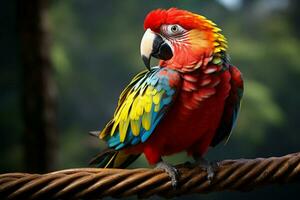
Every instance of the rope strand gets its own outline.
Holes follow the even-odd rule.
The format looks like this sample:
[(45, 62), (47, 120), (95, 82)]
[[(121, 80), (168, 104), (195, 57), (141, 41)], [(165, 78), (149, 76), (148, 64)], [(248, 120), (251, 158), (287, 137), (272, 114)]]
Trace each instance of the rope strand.
[(77, 199), (100, 198), (109, 196), (118, 198), (136, 195), (145, 198), (153, 195), (157, 195), (165, 197), (171, 197), (194, 193), (207, 193), (215, 191), (230, 190), (248, 191), (257, 187), (269, 184), (279, 184), (300, 181), (300, 153), (295, 153), (281, 157), (277, 157), (250, 159), (228, 160), (222, 161), (216, 171), (215, 176), (212, 182), (207, 181), (207, 172), (199, 167), (189, 168), (183, 165), (178, 166), (180, 174), (179, 183), (179, 187), (174, 189), (167, 174), (163, 171), (159, 169), (104, 169), (90, 168), (70, 169), (58, 171), (46, 174), (10, 173), (0, 175), (0, 198), (11, 199), (41, 199), (45, 198), (50, 199)]

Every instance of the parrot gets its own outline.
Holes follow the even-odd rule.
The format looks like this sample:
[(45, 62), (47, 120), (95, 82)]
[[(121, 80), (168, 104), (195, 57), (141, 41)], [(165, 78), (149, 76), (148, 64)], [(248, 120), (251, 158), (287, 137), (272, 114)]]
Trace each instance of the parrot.
[[(215, 23), (203, 16), (189, 11), (176, 8), (156, 9), (149, 12), (146, 16), (144, 22), (144, 33), (140, 45), (141, 57), (146, 69), (136, 75), (120, 95), (116, 109), (112, 118), (101, 131), (90, 132), (107, 143), (108, 147), (93, 159), (91, 163), (103, 168), (126, 168), (142, 154), (144, 154), (149, 164), (167, 172), (173, 186), (177, 186), (179, 173), (176, 167), (164, 161), (161, 157), (171, 155), (181, 152), (185, 152), (194, 159), (197, 164), (207, 170), (207, 178), (211, 179), (215, 171), (212, 163), (205, 160), (204, 156), (210, 147), (214, 147), (223, 141), (227, 142), (236, 123), (243, 94), (243, 81), (241, 73), (238, 68), (232, 65), (227, 51), (228, 47), (227, 40)], [(158, 65), (151, 67), (150, 62), (152, 57), (158, 59)]]

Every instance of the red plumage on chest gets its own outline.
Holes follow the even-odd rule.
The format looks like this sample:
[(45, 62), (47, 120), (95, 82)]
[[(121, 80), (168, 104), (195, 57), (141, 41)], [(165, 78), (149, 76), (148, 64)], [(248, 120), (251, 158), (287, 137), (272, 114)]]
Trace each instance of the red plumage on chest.
[(128, 151), (133, 152), (144, 152), (150, 164), (157, 163), (161, 156), (169, 155), (183, 151), (186, 151), (190, 154), (196, 154), (201, 155), (205, 154), (219, 126), (224, 108), (225, 101), (229, 94), (231, 86), (230, 85), (230, 80), (231, 76), (228, 70), (222, 71), (218, 65), (210, 65), (205, 70), (201, 69), (197, 70), (191, 73), (182, 74), (182, 81), (181, 88), (178, 92), (175, 102), (164, 118), (154, 131), (153, 135), (149, 138), (147, 142), (130, 148)]

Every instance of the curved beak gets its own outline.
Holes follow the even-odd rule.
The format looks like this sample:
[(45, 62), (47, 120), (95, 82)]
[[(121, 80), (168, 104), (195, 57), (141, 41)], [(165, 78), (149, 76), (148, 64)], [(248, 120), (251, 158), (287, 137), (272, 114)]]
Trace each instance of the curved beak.
[(173, 54), (171, 46), (169, 45), (167, 40), (161, 36), (155, 33), (148, 28), (144, 34), (144, 35), (141, 42), (140, 49), (142, 59), (146, 67), (150, 70), (150, 64), (151, 56), (163, 60), (168, 60), (172, 58)]

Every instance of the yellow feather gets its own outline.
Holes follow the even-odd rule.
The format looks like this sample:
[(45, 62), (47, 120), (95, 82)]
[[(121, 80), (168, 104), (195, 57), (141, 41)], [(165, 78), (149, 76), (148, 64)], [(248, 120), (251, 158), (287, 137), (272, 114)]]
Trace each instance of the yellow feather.
[(147, 96), (146, 101), (144, 106), (145, 112), (150, 112), (152, 107), (152, 100), (151, 102), (152, 96)]
[(140, 131), (140, 120), (131, 120), (130, 123), (132, 132), (134, 136), (138, 136)]
[[(114, 119), (115, 121), (110, 133), (111, 136), (113, 136), (118, 125), (119, 125), (120, 137), (121, 138), (122, 136), (125, 140), (126, 134), (128, 124), (127, 127), (122, 127), (124, 126), (124, 121), (129, 120), (128, 115), (129, 115), (129, 110), (132, 104), (133, 98), (136, 93), (137, 92), (132, 92), (134, 93), (129, 94), (124, 102), (120, 106), (120, 108), (116, 114), (115, 113)], [(129, 121), (127, 122), (129, 125)], [(121, 124), (122, 122), (122, 126)], [(124, 129), (126, 128), (126, 130)], [(122, 135), (121, 133), (122, 131)], [(126, 126), (126, 123), (125, 124)]]
[(129, 109), (131, 105), (130, 103), (126, 103), (126, 104), (123, 109), (120, 115), (120, 120), (124, 120), (127, 119), (128, 115)]
[(226, 50), (226, 48), (221, 46), (220, 49), (224, 51)]
[(136, 110), (137, 116), (141, 116), (143, 113), (143, 107), (142, 102), (142, 98), (139, 98), (139, 99), (136, 106)]
[(124, 142), (124, 141), (126, 137), (127, 131), (129, 124), (129, 118), (125, 119), (127, 120), (121, 120), (119, 124), (120, 138), (120, 142)]
[(151, 126), (151, 113), (149, 112), (145, 112), (142, 117), (142, 126), (143, 126), (145, 130), (149, 130)]
[(146, 90), (146, 94), (145, 92), (146, 95), (150, 95), (153, 89), (153, 87), (152, 86), (148, 86)]
[(159, 104), (163, 93), (163, 91), (162, 91), (158, 93), (153, 97), (153, 103), (155, 104)]
[(132, 93), (128, 96), (126, 101), (131, 104), (133, 102), (135, 94), (137, 93), (135, 92)]
[(111, 135), (112, 137), (115, 132), (117, 126), (118, 126), (120, 119), (121, 118), (116, 118), (113, 126), (111, 130), (110, 136)]
[(125, 103), (124, 107), (121, 113), (119, 118), (120, 118), (119, 128), (120, 134), (120, 141), (122, 142), (124, 141), (126, 136), (127, 130), (129, 123), (129, 115), (128, 117), (130, 107), (131, 107), (133, 99), (132, 96), (129, 96), (129, 97)]
[(219, 35), (218, 40), (222, 42), (227, 42), (225, 38), (224, 37), (220, 37)]
[(194, 15), (194, 16), (200, 19), (205, 19), (205, 17), (201, 15), (195, 14)]
[(147, 95), (145, 96), (144, 96), (143, 100), (143, 104), (144, 106), (143, 105), (145, 112), (150, 112), (152, 107), (152, 96), (148, 95)]
[(214, 27), (213, 30), (214, 32), (218, 32), (222, 31), (220, 28), (216, 27)]
[(154, 87), (151, 93), (152, 97), (153, 96), (157, 93), (157, 91)]
[(217, 53), (221, 51), (221, 49), (219, 48), (215, 48), (214, 53)]
[(213, 26), (217, 26), (215, 23), (210, 20), (207, 20), (208, 23)]
[(130, 112), (130, 119), (133, 120), (137, 118), (138, 118), (138, 116), (137, 112), (138, 106), (137, 108), (139, 99), (138, 96), (133, 102)]
[(227, 49), (228, 47), (228, 45), (224, 43), (221, 43), (221, 45), (222, 47)]
[(114, 117), (115, 119), (119, 118), (122, 112), (122, 111), (124, 108), (126, 104), (126, 101), (124, 101), (122, 105), (121, 104), (120, 108), (117, 113), (115, 113)]
[(145, 106), (145, 112), (150, 112), (152, 107), (152, 103), (147, 103)]
[(215, 46), (219, 46), (221, 44), (218, 42), (213, 42), (214, 47)]
[(136, 108), (132, 106), (132, 108), (131, 108), (129, 116), (130, 120), (134, 120), (136, 117)]

